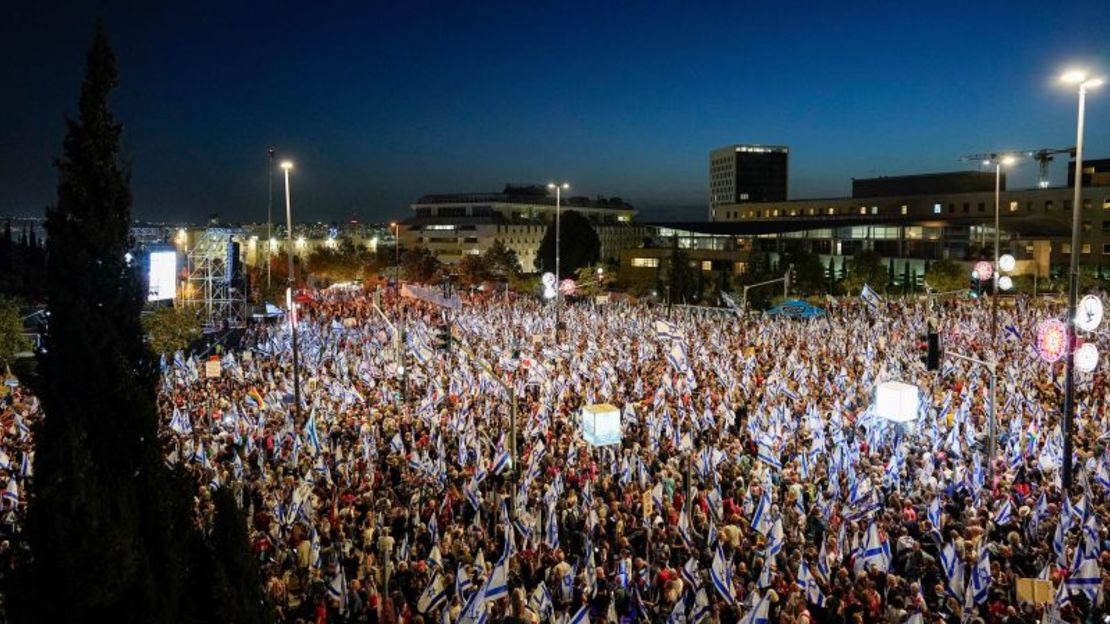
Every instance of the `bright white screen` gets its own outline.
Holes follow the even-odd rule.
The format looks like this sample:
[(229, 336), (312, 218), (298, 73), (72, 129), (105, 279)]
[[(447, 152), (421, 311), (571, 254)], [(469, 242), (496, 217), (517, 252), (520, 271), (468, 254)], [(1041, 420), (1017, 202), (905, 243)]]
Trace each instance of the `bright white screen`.
[(603, 446), (621, 443), (621, 415), (618, 409), (604, 410), (597, 410), (598, 406), (588, 406), (582, 410), (581, 432), (584, 440), (592, 446)]
[(165, 300), (174, 298), (176, 289), (176, 252), (172, 251), (163, 251), (150, 253), (149, 289), (148, 296), (149, 301)]
[(882, 418), (893, 421), (902, 422), (908, 422), (916, 419), (919, 402), (919, 392), (916, 386), (898, 382), (885, 382), (877, 386), (875, 412)]

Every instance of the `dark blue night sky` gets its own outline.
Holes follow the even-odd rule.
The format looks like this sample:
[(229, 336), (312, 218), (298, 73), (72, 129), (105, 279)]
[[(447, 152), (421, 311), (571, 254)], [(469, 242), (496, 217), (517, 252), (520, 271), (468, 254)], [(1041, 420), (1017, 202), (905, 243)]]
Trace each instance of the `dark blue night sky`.
[[(790, 145), (792, 198), (847, 194), (851, 177), (967, 168), (961, 154), (1007, 148), (1065, 147), (1074, 144), (1075, 94), (1052, 81), (1059, 70), (1078, 60), (1110, 70), (1110, 1), (959, 3), (575, 2), (412, 2), (177, 3), (9, 3), (0, 24), (0, 103), (0, 214), (35, 215), (54, 197), (55, 175), (49, 160), (60, 152), (63, 114), (73, 112), (85, 52), (97, 15), (103, 16), (119, 58), (123, 83), (113, 103), (126, 127), (137, 217), (152, 219), (197, 219), (214, 212), (229, 220), (266, 218), (266, 148), (271, 145), (295, 161), (294, 198), (297, 215), (305, 219), (375, 219), (407, 215), (407, 204), (423, 193), (496, 190), (504, 183), (568, 179), (580, 194), (620, 195), (645, 210), (644, 218), (704, 218), (708, 150), (736, 141)], [(1089, 157), (1110, 156), (1110, 87), (1089, 97), (1087, 147)], [(1028, 162), (1011, 175), (1011, 186), (1032, 185), (1037, 168)], [(1062, 182), (1064, 165), (1057, 162), (1054, 179)]]

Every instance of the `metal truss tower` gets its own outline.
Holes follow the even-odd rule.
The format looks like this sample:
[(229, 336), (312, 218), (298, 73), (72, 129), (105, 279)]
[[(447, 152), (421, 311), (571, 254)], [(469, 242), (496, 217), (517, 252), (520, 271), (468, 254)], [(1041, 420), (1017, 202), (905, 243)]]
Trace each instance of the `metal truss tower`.
[(212, 332), (227, 328), (245, 327), (246, 297), (234, 274), (239, 259), (234, 257), (235, 246), (232, 240), (242, 233), (236, 228), (213, 228), (205, 230), (197, 239), (194, 245), (187, 253), (187, 278), (184, 300), (186, 306), (200, 307), (205, 332)]

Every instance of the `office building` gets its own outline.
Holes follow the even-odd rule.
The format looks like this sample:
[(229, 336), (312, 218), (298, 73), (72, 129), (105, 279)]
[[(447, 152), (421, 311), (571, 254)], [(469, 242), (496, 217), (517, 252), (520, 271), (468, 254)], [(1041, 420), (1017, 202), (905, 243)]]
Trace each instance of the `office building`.
[(716, 218), (716, 209), (721, 205), (786, 200), (788, 188), (788, 161), (789, 149), (785, 146), (744, 145), (736, 144), (710, 151), (709, 168), (709, 189), (710, 219)]
[[(536, 272), (535, 259), (548, 225), (555, 221), (556, 197), (544, 186), (519, 186), (507, 185), (502, 192), (424, 195), (411, 205), (414, 216), (401, 223), (399, 236), (403, 247), (427, 247), (444, 263), (458, 262), (467, 254), (482, 254), (498, 240), (516, 253), (524, 273)], [(621, 249), (640, 244), (650, 230), (632, 222), (637, 210), (619, 198), (591, 198), (579, 196), (562, 196), (561, 208), (564, 213), (573, 210), (583, 215), (593, 224), (601, 243), (600, 255), (603, 261), (616, 260)]]

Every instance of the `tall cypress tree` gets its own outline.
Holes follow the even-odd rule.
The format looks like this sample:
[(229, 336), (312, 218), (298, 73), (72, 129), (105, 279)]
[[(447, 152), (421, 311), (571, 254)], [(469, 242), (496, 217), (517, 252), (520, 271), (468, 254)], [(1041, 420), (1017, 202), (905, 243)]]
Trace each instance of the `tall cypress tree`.
[[(222, 620), (209, 603), (212, 553), (194, 523), (190, 481), (166, 468), (157, 436), (156, 384), (158, 363), (144, 343), (140, 315), (145, 296), (137, 265), (129, 265), (124, 257), (130, 246), (131, 197), (128, 168), (120, 159), (121, 126), (108, 108), (108, 96), (118, 83), (116, 62), (102, 25), (98, 27), (89, 51), (76, 119), (68, 119), (62, 157), (55, 162), (59, 175), (57, 203), (46, 211), (47, 244), (46, 297), (52, 317), (36, 375), (30, 384), (40, 399), (45, 417), (36, 435), (36, 454), (25, 535), (30, 557), (8, 592), (14, 620), (33, 622), (162, 622)], [(246, 548), (241, 538), (225, 546)], [(241, 511), (233, 520), (243, 522)]]

